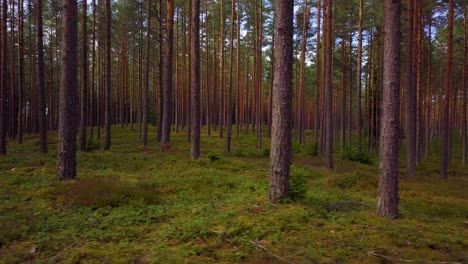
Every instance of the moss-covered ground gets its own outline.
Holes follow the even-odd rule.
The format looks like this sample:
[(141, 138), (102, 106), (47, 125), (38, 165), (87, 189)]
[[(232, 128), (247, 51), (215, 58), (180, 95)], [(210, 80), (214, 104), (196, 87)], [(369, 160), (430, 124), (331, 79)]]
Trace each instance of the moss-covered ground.
[(27, 137), (24, 144), (11, 143), (7, 157), (0, 157), (0, 263), (272, 263), (389, 263), (408, 260), (418, 263), (441, 262), (468, 262), (468, 168), (454, 162), (447, 182), (439, 178), (437, 157), (432, 157), (419, 167), (417, 177), (408, 180), (402, 167), (400, 185), (400, 219), (391, 220), (375, 216), (378, 179), (378, 165), (367, 165), (341, 158), (338, 149), (336, 155), (336, 168), (332, 173), (325, 170), (322, 158), (308, 155), (311, 148), (294, 145), (294, 164), (292, 168), (292, 199), (279, 204), (272, 204), (267, 200), (269, 167), (268, 147), (256, 151), (256, 140), (251, 134), (233, 138), (232, 154), (224, 153), (224, 139), (213, 136), (202, 135), (202, 157), (196, 161), (190, 160), (186, 133), (173, 134), (171, 152), (162, 154), (155, 139), (154, 127), (150, 136), (150, 147), (144, 151), (138, 138), (138, 129), (133, 130), (114, 127), (113, 132), (113, 144), (110, 151), (95, 150), (78, 154), (79, 180), (58, 181), (55, 175), (56, 147), (56, 134), (50, 133), (49, 154), (39, 154), (38, 137)]

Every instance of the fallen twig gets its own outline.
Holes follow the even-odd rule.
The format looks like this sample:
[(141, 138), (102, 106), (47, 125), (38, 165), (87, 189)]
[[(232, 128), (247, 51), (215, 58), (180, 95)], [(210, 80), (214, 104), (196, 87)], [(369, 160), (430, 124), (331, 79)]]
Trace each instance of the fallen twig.
[(249, 240), (250, 243), (254, 245), (257, 250), (260, 249), (265, 252), (265, 253), (274, 257), (284, 262), (289, 263), (294, 263), (282, 257), (277, 255), (270, 252), (262, 245), (257, 241), (255, 241)]

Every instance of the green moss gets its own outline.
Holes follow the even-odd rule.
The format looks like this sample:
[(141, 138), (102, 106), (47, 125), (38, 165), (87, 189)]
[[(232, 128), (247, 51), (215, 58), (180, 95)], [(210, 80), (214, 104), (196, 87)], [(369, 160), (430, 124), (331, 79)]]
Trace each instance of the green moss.
[[(324, 168), (322, 157), (315, 156), (315, 146), (294, 144), (295, 157), (291, 172), (291, 198), (288, 203), (272, 204), (267, 200), (269, 167), (269, 140), (265, 137), (263, 149), (258, 149), (255, 136), (243, 134), (233, 140), (233, 154), (224, 152), (224, 140), (214, 136), (209, 137), (203, 130), (201, 159), (191, 161), (185, 133), (173, 134), (171, 152), (161, 153), (151, 128), (149, 148), (143, 151), (136, 129), (113, 127), (113, 145), (110, 151), (99, 150), (101, 142), (97, 140), (91, 143), (93, 151), (78, 154), (79, 179), (72, 181), (58, 181), (55, 175), (55, 151), (43, 155), (38, 153), (37, 137), (26, 137), (23, 145), (11, 143), (8, 156), (0, 158), (0, 263), (30, 262), (45, 263), (234, 263), (280, 263), (278, 256), (294, 263), (380, 263), (381, 259), (367, 255), (366, 250), (389, 256), (415, 260), (423, 263), (429, 261), (462, 261), (468, 250), (466, 220), (468, 213), (467, 170), (455, 161), (448, 182), (437, 178), (438, 164), (432, 160), (419, 166), (417, 178), (408, 179), (402, 175), (400, 186), (401, 218), (395, 221), (377, 217), (375, 213), (378, 176), (378, 166), (337, 159), (335, 172), (329, 172)], [(50, 134), (50, 150), (56, 150), (56, 135)]]

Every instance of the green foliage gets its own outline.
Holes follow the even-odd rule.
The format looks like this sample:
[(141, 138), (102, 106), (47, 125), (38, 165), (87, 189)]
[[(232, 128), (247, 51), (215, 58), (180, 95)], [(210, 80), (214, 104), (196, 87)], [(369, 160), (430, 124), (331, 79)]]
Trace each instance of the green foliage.
[[(39, 154), (33, 146), (36, 138), (26, 138), (24, 145), (11, 144), (8, 156), (0, 158), (0, 262), (11, 263), (152, 263), (256, 263), (265, 260), (266, 251), (294, 263), (309, 261), (320, 263), (338, 262), (353, 263), (373, 263), (380, 260), (357, 249), (364, 248), (387, 256), (426, 261), (461, 261), (467, 245), (463, 229), (466, 214), (466, 167), (455, 165), (447, 182), (432, 174), (439, 168), (431, 163), (426, 164), (415, 179), (402, 178), (400, 183), (401, 219), (393, 221), (376, 216), (377, 167), (343, 160), (336, 163), (336, 169), (330, 173), (323, 166), (322, 158), (305, 155), (308, 147), (299, 146), (291, 170), (291, 198), (283, 203), (273, 204), (268, 201), (269, 160), (267, 156), (267, 148), (257, 149), (254, 135), (240, 135), (235, 149), (242, 149), (242, 156), (223, 154), (225, 141), (216, 137), (202, 137), (202, 153), (211, 153), (217, 161), (212, 161), (208, 156), (194, 161), (189, 159), (189, 148), (184, 132), (172, 136), (173, 152), (161, 153), (158, 144), (150, 136), (149, 149), (142, 151), (137, 129), (133, 130), (113, 127), (113, 147), (108, 151), (80, 152), (78, 156), (78, 180), (60, 182), (55, 175), (56, 156)], [(279, 261), (272, 257), (265, 261)]]
[(158, 192), (155, 187), (146, 183), (136, 183), (122, 182), (118, 177), (114, 177), (87, 178), (83, 178), (70, 182), (65, 186), (55, 188), (51, 191), (51, 195), (57, 198), (58, 202), (62, 203), (67, 206), (72, 206), (76, 205), (93, 208), (106, 207), (117, 207), (128, 203), (131, 201), (140, 200), (149, 204), (153, 204), (158, 202)]
[(87, 151), (91, 151), (95, 150), (100, 149), (100, 143), (99, 141), (95, 141), (94, 139), (90, 137), (87, 142)]
[(372, 165), (374, 164), (374, 162), (368, 153), (364, 151), (359, 151), (358, 147), (353, 146), (349, 146), (345, 148), (344, 147), (344, 151), (342, 155), (342, 158), (352, 161), (357, 162), (359, 162), (363, 164)]
[(207, 155), (207, 156), (211, 162), (217, 161), (221, 159), (222, 156), (219, 154), (215, 152), (209, 152)]
[(306, 146), (306, 150), (308, 155), (313, 157), (318, 155), (318, 144), (312, 143), (314, 144), (310, 144)]
[(336, 187), (342, 189), (360, 188), (363, 189), (376, 188), (378, 185), (378, 178), (374, 175), (364, 174), (356, 172), (351, 174), (343, 174), (335, 175), (329, 178), (328, 182), (331, 187)]

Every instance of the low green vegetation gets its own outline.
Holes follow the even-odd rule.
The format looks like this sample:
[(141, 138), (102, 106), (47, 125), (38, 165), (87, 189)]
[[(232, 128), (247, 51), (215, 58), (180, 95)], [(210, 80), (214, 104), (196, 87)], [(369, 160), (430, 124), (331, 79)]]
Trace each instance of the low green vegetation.
[(38, 154), (38, 138), (28, 137), (23, 145), (11, 144), (8, 156), (0, 158), (0, 263), (251, 263), (390, 263), (402, 259), (422, 263), (447, 261), (466, 263), (468, 251), (468, 183), (468, 169), (455, 163), (446, 182), (438, 177), (438, 162), (427, 162), (419, 167), (417, 177), (409, 179), (402, 174), (400, 185), (401, 218), (395, 221), (375, 216), (378, 181), (378, 162), (364, 154), (350, 150), (337, 160), (335, 172), (327, 172), (315, 146), (294, 144), (295, 158), (291, 173), (291, 198), (274, 205), (268, 201), (269, 152), (267, 140), (264, 150), (257, 150), (254, 136), (246, 135), (233, 139), (232, 154), (224, 153), (224, 139), (202, 135), (202, 157), (194, 162), (189, 159), (189, 144), (185, 133), (174, 134), (171, 152), (161, 153), (153, 131), (150, 135), (150, 147), (144, 151), (138, 139), (138, 130), (113, 128), (113, 146), (109, 152), (97, 149), (99, 141), (91, 142), (92, 151), (78, 154), (79, 179), (72, 181), (58, 181), (55, 176), (55, 135), (50, 135), (49, 155)]

